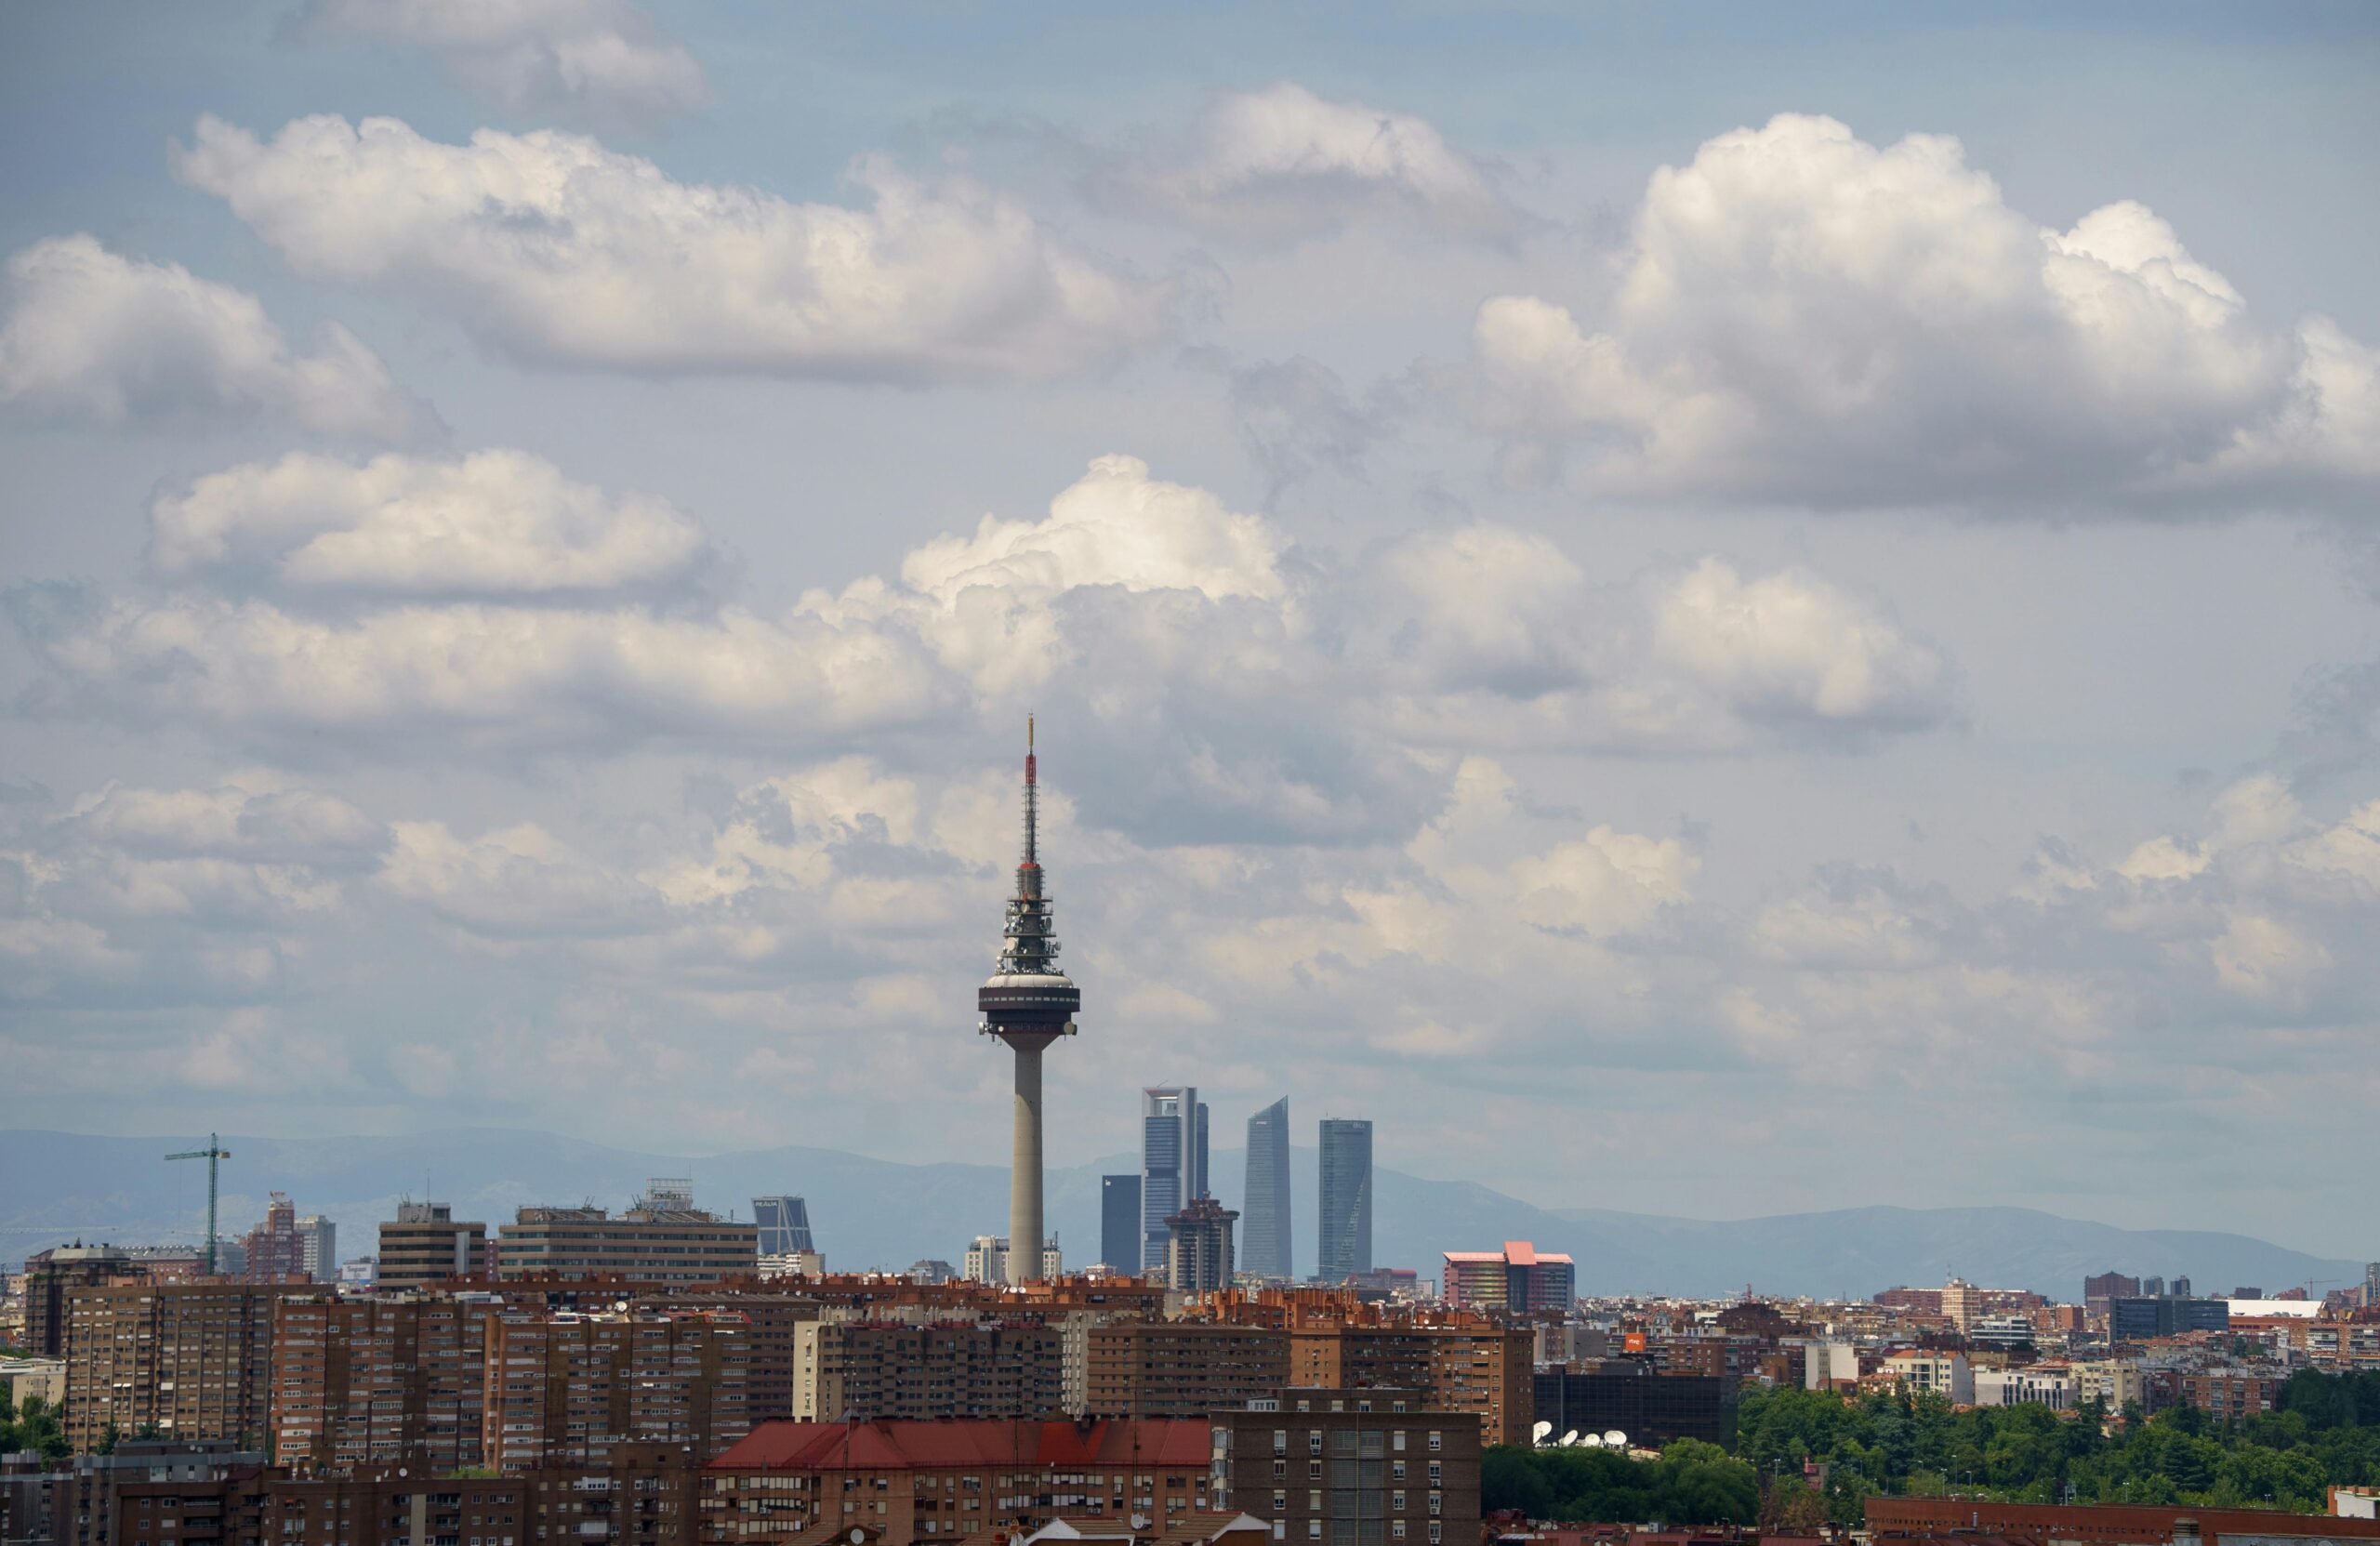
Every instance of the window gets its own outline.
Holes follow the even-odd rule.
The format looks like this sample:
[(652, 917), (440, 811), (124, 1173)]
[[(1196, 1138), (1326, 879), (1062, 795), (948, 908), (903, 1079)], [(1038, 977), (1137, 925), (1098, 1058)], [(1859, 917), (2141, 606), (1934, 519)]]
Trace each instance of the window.
[(1442, 1511), (1442, 1494), (1435, 1491), (1429, 1495), (1429, 1513), (1435, 1516), (1440, 1514)]
[(1406, 1521), (1400, 1518), (1391, 1521), (1391, 1539), (1396, 1540), (1402, 1540), (1406, 1539)]
[(1285, 1513), (1288, 1506), (1286, 1491), (1276, 1489), (1272, 1496), (1272, 1507), (1276, 1516)]
[(1310, 1490), (1307, 1495), (1307, 1508), (1309, 1512), (1318, 1513), (1322, 1507), (1322, 1493), (1318, 1490)]
[(1284, 1481), (1287, 1477), (1287, 1466), (1285, 1460), (1277, 1459), (1273, 1461), (1272, 1478), (1276, 1481)]
[(1316, 1541), (1322, 1538), (1322, 1521), (1316, 1518), (1308, 1520), (1308, 1539)]
[(1443, 1539), (1443, 1526), (1441, 1521), (1433, 1518), (1428, 1524), (1428, 1539), (1432, 1546), (1439, 1546)]
[(1310, 1480), (1320, 1480), (1322, 1475), (1322, 1462), (1318, 1460), (1311, 1460), (1309, 1464), (1309, 1470), (1308, 1476)]
[(1273, 1451), (1276, 1456), (1286, 1455), (1288, 1447), (1288, 1430), (1275, 1430), (1273, 1436)]
[(1403, 1452), (1406, 1448), (1406, 1432), (1402, 1430), (1394, 1431), (1392, 1438), (1392, 1448), (1397, 1452)]
[(1428, 1449), (1433, 1452), (1441, 1451), (1443, 1445), (1443, 1436), (1441, 1431), (1431, 1431), (1428, 1434)]
[(1322, 1430), (1310, 1430), (1308, 1435), (1308, 1451), (1310, 1456), (1319, 1456), (1323, 1453), (1324, 1436)]
[(1390, 1507), (1393, 1512), (1401, 1513), (1407, 1509), (1407, 1495), (1403, 1490), (1392, 1492)]

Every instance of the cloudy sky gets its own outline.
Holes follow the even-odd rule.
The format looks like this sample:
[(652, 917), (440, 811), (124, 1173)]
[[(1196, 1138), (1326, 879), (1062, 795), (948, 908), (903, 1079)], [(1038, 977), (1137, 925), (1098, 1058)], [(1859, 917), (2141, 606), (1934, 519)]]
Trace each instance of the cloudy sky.
[(692, 1153), (797, 1142), (911, 1158), (1005, 1158), (1007, 1060), (972, 1028), (1012, 861), (1025, 715), (1040, 716), (1058, 919), (1087, 1010), (1050, 1064), (1053, 1161), (1128, 1149), (1139, 1084), (1197, 1081), (1227, 1143), (1258, 1105), (1377, 1119), (1382, 1163), (1566, 1205), (1720, 1216), (1860, 1204), (2027, 1204), (2121, 1223), (2236, 1228), (2338, 1254), (2380, 1255), (2373, 1113), (2380, 1109), (2380, 17), (2347, 7), (1613, 8), (777, 7), (570, 0), (269, 0), (250, 5), (10, 7), (0, 20), (0, 1121), (94, 1131), (331, 1134), (496, 1123)]

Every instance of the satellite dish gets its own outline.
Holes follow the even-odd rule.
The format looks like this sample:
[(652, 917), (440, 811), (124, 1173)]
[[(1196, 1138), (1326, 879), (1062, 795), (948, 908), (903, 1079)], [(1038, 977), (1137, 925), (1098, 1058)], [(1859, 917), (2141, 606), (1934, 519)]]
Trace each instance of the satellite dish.
[(1605, 1445), (1611, 1447), (1625, 1447), (1627, 1443), (1627, 1436), (1623, 1431), (1613, 1430), (1606, 1433), (1603, 1436)]
[(1598, 1434), (1589, 1434), (1577, 1440), (1582, 1447), (1599, 1447), (1602, 1442)]
[(866, 1532), (862, 1527), (854, 1526), (850, 1532), (848, 1538), (853, 1546), (861, 1546), (866, 1539)]
[(1563, 1447), (1571, 1447), (1578, 1444), (1580, 1436), (1579, 1431), (1574, 1429), (1566, 1432), (1561, 1441)]
[(1540, 1420), (1534, 1423), (1532, 1431), (1532, 1444), (1542, 1445), (1553, 1431), (1553, 1423), (1549, 1420)]

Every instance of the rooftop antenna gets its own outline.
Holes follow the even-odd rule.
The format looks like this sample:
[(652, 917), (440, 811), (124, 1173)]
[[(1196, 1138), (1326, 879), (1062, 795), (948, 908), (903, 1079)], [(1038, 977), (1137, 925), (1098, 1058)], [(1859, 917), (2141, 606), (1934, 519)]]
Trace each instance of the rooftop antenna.
[(167, 1161), (205, 1158), (208, 1163), (208, 1192), (205, 1259), (207, 1276), (216, 1276), (217, 1265), (218, 1164), (221, 1159), (230, 1157), (230, 1152), (221, 1147), (218, 1135), (210, 1133), (206, 1149), (172, 1154), (165, 1156)]

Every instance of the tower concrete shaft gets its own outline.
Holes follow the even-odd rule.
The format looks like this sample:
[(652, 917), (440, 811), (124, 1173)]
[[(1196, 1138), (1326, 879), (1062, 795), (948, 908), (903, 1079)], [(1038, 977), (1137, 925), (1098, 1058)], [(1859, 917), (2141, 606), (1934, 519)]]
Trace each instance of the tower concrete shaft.
[(1005, 1275), (1010, 1285), (1023, 1285), (1041, 1279), (1044, 1234), (1044, 1198), (1041, 1064), (1046, 1039), (1038, 1037), (1009, 1037), (1014, 1059), (1014, 1092), (1009, 1249)]

